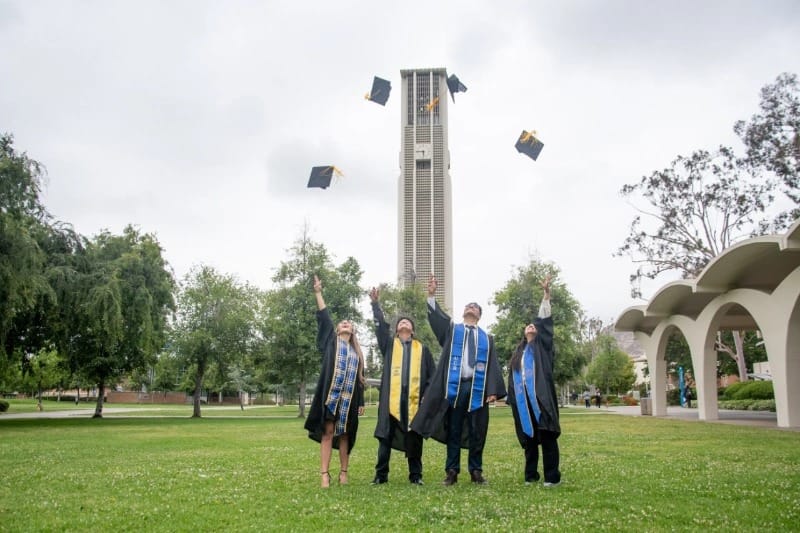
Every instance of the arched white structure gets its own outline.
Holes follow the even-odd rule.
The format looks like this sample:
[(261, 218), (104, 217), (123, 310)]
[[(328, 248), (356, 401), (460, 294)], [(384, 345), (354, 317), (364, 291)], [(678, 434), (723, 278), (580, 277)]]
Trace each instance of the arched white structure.
[(717, 330), (760, 330), (763, 336), (773, 378), (778, 427), (800, 427), (800, 219), (784, 234), (753, 238), (731, 247), (712, 260), (697, 278), (670, 283), (661, 288), (646, 305), (630, 307), (619, 316), (615, 324), (616, 331), (631, 331), (645, 351), (651, 376), (653, 416), (666, 416), (666, 363), (664, 355), (667, 341), (675, 329), (681, 330), (690, 348), (698, 394), (697, 402), (700, 420), (713, 420), (719, 418), (716, 391), (716, 355), (714, 343)]

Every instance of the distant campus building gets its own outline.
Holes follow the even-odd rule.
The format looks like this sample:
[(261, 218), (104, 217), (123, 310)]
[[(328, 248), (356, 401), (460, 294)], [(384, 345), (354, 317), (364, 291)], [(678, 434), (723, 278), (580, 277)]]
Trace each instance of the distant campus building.
[(398, 185), (398, 268), (399, 286), (404, 287), (418, 282), (425, 283), (432, 272), (438, 280), (437, 299), (451, 313), (453, 308), (452, 257), (452, 201), (448, 136), (448, 97), (447, 76), (445, 68), (402, 70), (401, 125), (402, 137), (400, 155), (401, 172)]
[(646, 305), (630, 307), (619, 316), (615, 324), (616, 331), (631, 331), (644, 350), (651, 379), (652, 415), (666, 416), (666, 387), (668, 370), (665, 358), (665, 348), (670, 337), (677, 329), (684, 335), (691, 352), (694, 382), (697, 390), (697, 403), (700, 420), (718, 420), (715, 339), (718, 330), (759, 330), (762, 334), (769, 363), (759, 370), (770, 375), (774, 389), (778, 427), (800, 427), (800, 340), (800, 218), (783, 234), (751, 238), (729, 248), (713, 259), (696, 278), (672, 282), (661, 288)]

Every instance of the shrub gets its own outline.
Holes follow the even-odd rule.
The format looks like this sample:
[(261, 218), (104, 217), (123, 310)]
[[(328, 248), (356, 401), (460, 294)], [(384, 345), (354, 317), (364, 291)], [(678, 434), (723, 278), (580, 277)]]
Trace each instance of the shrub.
[(774, 400), (763, 400), (746, 399), (742, 400), (724, 400), (719, 402), (719, 409), (736, 410), (767, 411), (775, 412), (776, 409)]
[(736, 393), (733, 399), (746, 399), (763, 400), (774, 399), (774, 391), (772, 381), (751, 381), (745, 383)]
[(723, 394), (722, 399), (727, 400), (732, 400), (736, 399), (737, 392), (747, 385), (747, 382), (738, 382), (731, 385), (724, 389), (724, 393)]
[(639, 403), (634, 397), (630, 396), (624, 396), (622, 399), (624, 405), (629, 406), (634, 406), (639, 405)]
[(667, 391), (667, 404), (673, 406), (680, 405), (680, 388), (676, 388)]
[(5, 401), (7, 400), (0, 399), (0, 412), (5, 412), (8, 410), (9, 406), (9, 402)]

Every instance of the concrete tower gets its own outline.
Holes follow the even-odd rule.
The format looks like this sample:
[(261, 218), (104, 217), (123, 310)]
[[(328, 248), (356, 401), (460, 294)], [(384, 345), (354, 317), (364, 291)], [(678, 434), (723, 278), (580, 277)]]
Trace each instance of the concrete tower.
[(452, 201), (448, 139), (448, 101), (447, 74), (444, 68), (402, 70), (400, 174), (398, 188), (398, 275), (401, 287), (416, 283), (426, 284), (431, 272), (438, 279), (437, 301), (451, 314), (453, 307), (452, 274)]

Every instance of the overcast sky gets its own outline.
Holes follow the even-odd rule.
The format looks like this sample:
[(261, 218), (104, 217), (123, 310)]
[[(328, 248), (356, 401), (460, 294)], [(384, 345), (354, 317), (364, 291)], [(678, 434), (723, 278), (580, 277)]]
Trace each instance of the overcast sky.
[[(132, 224), (157, 235), (179, 279), (195, 264), (207, 264), (264, 288), (307, 222), (313, 239), (324, 244), (338, 263), (353, 255), (364, 269), (363, 287), (397, 280), (397, 188), (400, 142), (400, 69), (444, 66), (469, 88), (449, 107), (449, 141), (453, 195), (454, 306), (474, 300), (484, 304), (532, 257), (557, 264), (568, 287), (587, 313), (610, 322), (628, 306), (643, 303), (630, 298), (628, 278), (634, 269), (629, 259), (612, 257), (626, 236), (635, 211), (618, 193), (621, 187), (668, 165), (678, 155), (726, 144), (741, 148), (732, 125), (758, 111), (759, 89), (782, 72), (800, 73), (800, 3), (796, 1), (499, 1), (495, 2), (229, 1), (0, 1), (0, 131), (14, 134), (16, 148), (46, 165), (49, 175), (43, 199), (52, 214), (86, 236)], [(334, 164), (345, 173), (329, 190), (305, 189), (311, 166)], [(517, 153), (513, 145), (522, 129), (535, 129), (545, 146), (537, 162)], [(385, 108), (364, 100), (374, 75), (392, 80), (394, 90)], [(485, 304), (484, 323), (491, 324), (496, 310)], [(648, 297), (673, 275), (644, 289)]]

